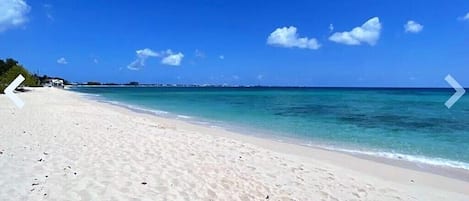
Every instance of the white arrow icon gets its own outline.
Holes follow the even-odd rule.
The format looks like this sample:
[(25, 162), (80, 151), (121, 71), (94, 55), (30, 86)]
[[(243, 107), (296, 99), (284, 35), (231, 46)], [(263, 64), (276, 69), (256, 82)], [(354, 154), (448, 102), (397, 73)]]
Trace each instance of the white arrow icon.
[(466, 91), (465, 90), (452, 76), (448, 74), (445, 78), (446, 81), (454, 88), (456, 92), (445, 102), (446, 107), (449, 109), (464, 95)]
[(21, 109), (24, 105), (24, 102), (16, 95), (12, 92), (26, 79), (20, 74), (4, 91), (5, 95), (14, 102), (14, 103), (17, 107)]

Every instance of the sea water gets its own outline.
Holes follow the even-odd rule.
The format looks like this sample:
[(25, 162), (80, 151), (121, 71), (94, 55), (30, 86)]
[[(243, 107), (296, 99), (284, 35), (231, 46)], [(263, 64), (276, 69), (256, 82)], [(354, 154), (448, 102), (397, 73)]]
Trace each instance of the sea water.
[(458, 168), (469, 170), (469, 97), (463, 97), (450, 110), (443, 104), (455, 92), (450, 89), (389, 89), (367, 88), (294, 88), (254, 87), (250, 88), (202, 87), (179, 88), (175, 87), (76, 87), (71, 90), (99, 96), (102, 100), (152, 112), (160, 115), (171, 114), (176, 117), (211, 124), (255, 129), (275, 139), (290, 139), (303, 145), (318, 146), (330, 149), (390, 158), (396, 158), (428, 164)]

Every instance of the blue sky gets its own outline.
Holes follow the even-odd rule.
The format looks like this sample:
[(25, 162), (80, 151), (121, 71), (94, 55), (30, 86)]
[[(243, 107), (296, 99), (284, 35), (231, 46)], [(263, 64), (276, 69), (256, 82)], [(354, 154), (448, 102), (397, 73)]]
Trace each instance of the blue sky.
[(161, 83), (236, 84), (247, 85), (342, 86), (446, 87), (445, 76), (450, 73), (465, 87), (469, 86), (469, 0), (442, 1), (374, 0), (350, 1), (327, 0), (321, 1), (166, 1), (48, 1), (0, 0), (0, 58), (14, 57), (31, 71), (56, 76), (79, 82), (83, 81)]

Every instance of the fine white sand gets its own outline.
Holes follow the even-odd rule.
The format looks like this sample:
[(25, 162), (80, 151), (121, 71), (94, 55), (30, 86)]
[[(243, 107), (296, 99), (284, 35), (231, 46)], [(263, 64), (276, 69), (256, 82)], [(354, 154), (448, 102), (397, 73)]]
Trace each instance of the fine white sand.
[(469, 182), (393, 166), (354, 157), (349, 155), (304, 147), (261, 139), (226, 131), (219, 128), (211, 128), (190, 124), (182, 121), (138, 113), (119, 107), (86, 99), (73, 92), (49, 88), (42, 88), (18, 95), (25, 101), (24, 109), (18, 109), (4, 95), (0, 95), (0, 200), (187, 200), (347, 200), (436, 200), (469, 201)]

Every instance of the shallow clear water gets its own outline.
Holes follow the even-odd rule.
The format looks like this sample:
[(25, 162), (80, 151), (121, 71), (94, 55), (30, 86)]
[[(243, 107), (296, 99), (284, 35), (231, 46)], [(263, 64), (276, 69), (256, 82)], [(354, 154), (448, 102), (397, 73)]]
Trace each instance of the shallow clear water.
[(340, 150), (408, 160), (438, 165), (443, 165), (469, 169), (469, 98), (464, 97), (449, 110), (443, 103), (455, 92), (450, 89), (369, 89), (337, 88), (162, 88), (140, 87), (115, 88), (109, 87), (79, 87), (72, 90), (98, 95), (105, 100), (127, 104), (157, 111), (165, 111), (185, 117), (185, 116), (232, 124), (238, 126), (271, 131), (270, 136), (293, 138), (298, 142)]

